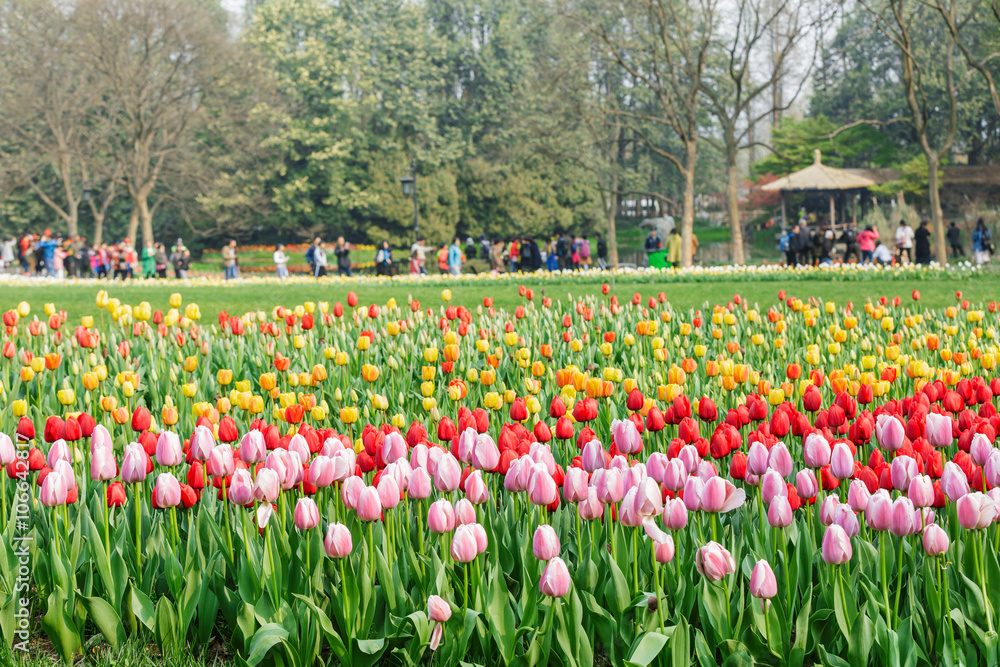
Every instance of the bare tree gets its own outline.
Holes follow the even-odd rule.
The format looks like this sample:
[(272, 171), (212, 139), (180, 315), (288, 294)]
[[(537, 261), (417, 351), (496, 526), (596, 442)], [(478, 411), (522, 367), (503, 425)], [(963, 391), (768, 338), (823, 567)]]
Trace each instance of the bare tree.
[[(114, 182), (115, 158), (104, 150), (112, 128), (106, 117), (97, 112), (105, 91), (98, 76), (78, 59), (77, 52), (80, 44), (73, 13), (53, 3), (39, 1), (13, 2), (0, 4), (0, 27), (5, 37), (0, 43), (0, 55), (5, 67), (5, 84), (0, 90), (0, 133), (6, 138), (0, 150), (0, 171), (11, 186), (28, 188), (58, 216), (72, 237), (78, 233), (79, 209), (92, 178), (100, 172)], [(106, 192), (114, 193), (113, 185)]]
[[(956, 136), (958, 105), (956, 94), (954, 52), (956, 40), (949, 30), (944, 33), (944, 61), (932, 63), (944, 74), (944, 100), (933, 99), (924, 80), (923, 71), (931, 69), (931, 58), (937, 59), (925, 50), (918, 50), (919, 45), (914, 40), (913, 35), (922, 5), (906, 0), (886, 0), (878, 5), (865, 0), (860, 0), (861, 5), (873, 16), (877, 27), (898, 49), (901, 61), (901, 81), (906, 102), (910, 115), (907, 121), (912, 128), (928, 163), (928, 194), (934, 233), (936, 261), (944, 265), (947, 261), (944, 223), (940, 202), (940, 168), (942, 159), (952, 147)], [(932, 125), (935, 121), (934, 115), (942, 106), (946, 115), (944, 133), (932, 133)], [(955, 4), (952, 0), (948, 12), (951, 21), (955, 20)]]
[(216, 86), (224, 87), (232, 83), (228, 78), (240, 72), (238, 52), (226, 29), (224, 9), (196, 0), (80, 0), (78, 12), (81, 30), (84, 34), (83, 62), (101, 76), (111, 91), (105, 102), (105, 113), (115, 121), (118, 140), (115, 149), (123, 165), (124, 182), (133, 204), (127, 237), (135, 241), (140, 224), (144, 244), (153, 240), (152, 221), (156, 203), (153, 199), (159, 182), (169, 164), (195, 136), (195, 132), (204, 119), (206, 91)]
[[(773, 93), (771, 102), (762, 112), (755, 114), (754, 103), (761, 98), (766, 99), (768, 90), (778, 91), (789, 60), (797, 50), (811, 23), (803, 16), (804, 4), (801, 0), (737, 0), (736, 11), (730, 14), (733, 21), (727, 36), (717, 39), (718, 60), (707, 71), (703, 81), (703, 90), (712, 113), (718, 121), (721, 141), (706, 137), (706, 142), (715, 143), (725, 159), (727, 171), (726, 208), (731, 232), (731, 256), (733, 263), (739, 265), (745, 262), (738, 196), (740, 172), (737, 160), (739, 150), (746, 140), (753, 142), (753, 126), (768, 116), (777, 116), (791, 105), (801, 91), (807, 76), (802, 77), (794, 94), (785, 102), (781, 94)], [(763, 59), (765, 52), (769, 52), (772, 65), (770, 76), (763, 80), (753, 81), (751, 67)], [(780, 21), (782, 37), (775, 52), (773, 35), (777, 34)], [(741, 125), (744, 115), (747, 123)]]
[[(985, 81), (997, 114), (1000, 115), (1000, 94), (993, 73), (988, 65), (991, 60), (1000, 58), (1000, 51), (996, 50), (996, 40), (982, 39), (989, 34), (969, 35), (969, 26), (976, 23), (984, 9), (984, 0), (974, 0), (962, 17), (958, 16), (956, 0), (934, 0), (930, 4), (941, 16), (952, 38), (961, 51), (969, 66), (976, 70)], [(993, 0), (990, 9), (992, 15), (1000, 25), (1000, 0)], [(984, 48), (988, 53), (982, 54)]]
[[(625, 126), (641, 140), (651, 152), (667, 160), (677, 168), (683, 181), (682, 225), (682, 266), (689, 267), (692, 262), (692, 241), (695, 199), (695, 177), (701, 121), (703, 79), (713, 43), (718, 0), (624, 0), (606, 6), (596, 27), (597, 35), (614, 59), (639, 86), (647, 87), (655, 102), (650, 109), (619, 110)], [(659, 127), (675, 134), (683, 150), (673, 151), (650, 133), (650, 127)]]

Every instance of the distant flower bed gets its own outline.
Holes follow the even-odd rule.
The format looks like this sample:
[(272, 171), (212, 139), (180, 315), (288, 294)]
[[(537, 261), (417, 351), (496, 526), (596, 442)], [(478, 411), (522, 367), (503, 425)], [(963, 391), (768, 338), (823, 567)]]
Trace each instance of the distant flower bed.
[[(236, 247), (237, 254), (244, 253), (253, 253), (264, 252), (273, 253), (276, 249), (277, 245), (245, 245)], [(308, 249), (310, 244), (287, 244), (284, 249), (286, 253), (291, 254), (300, 253), (304, 254)], [(352, 252), (375, 252), (375, 245), (351, 244), (351, 248)], [(203, 251), (203, 256), (208, 255), (221, 255), (221, 249), (209, 248)]]

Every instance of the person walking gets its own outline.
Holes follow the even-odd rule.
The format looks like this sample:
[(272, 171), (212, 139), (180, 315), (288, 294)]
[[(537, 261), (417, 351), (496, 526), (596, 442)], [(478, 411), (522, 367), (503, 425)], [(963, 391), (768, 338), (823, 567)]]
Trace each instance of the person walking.
[(600, 233), (596, 233), (597, 258), (599, 267), (603, 270), (607, 270), (608, 267), (607, 262), (607, 256), (608, 250), (606, 241)]
[[(415, 257), (417, 272), (422, 275), (427, 275), (426, 262), (427, 253), (433, 251), (434, 247), (426, 245), (425, 237), (420, 237), (411, 247), (411, 257)], [(483, 258), (487, 258), (486, 254)]]
[(325, 245), (321, 240), (315, 247), (313, 254), (314, 270), (314, 277), (318, 278), (325, 277), (327, 274), (328, 259)]
[(164, 245), (161, 241), (155, 244), (155, 256), (154, 254), (156, 277), (160, 279), (167, 279), (167, 269), (168, 263), (166, 250)]
[(377, 275), (390, 275), (392, 261), (391, 250), (387, 241), (383, 240), (378, 248), (375, 259), (376, 271)]
[[(647, 266), (650, 264), (649, 257), (652, 253), (659, 251), (662, 247), (662, 243), (658, 236), (658, 230), (654, 226), (647, 235), (645, 240), (644, 247), (647, 257)], [(676, 226), (669, 232), (672, 234), (676, 234)]]
[(797, 259), (799, 263), (807, 266), (811, 264), (812, 245), (812, 233), (804, 216), (798, 225), (799, 229), (796, 239), (796, 249)]
[(459, 245), (460, 239), (456, 236), (448, 250), (447, 255), (448, 271), (450, 275), (456, 276), (461, 275), (463, 261), (463, 257), (461, 249)]
[(951, 249), (953, 258), (964, 257), (964, 250), (961, 238), (961, 231), (953, 220), (949, 225), (946, 235), (946, 239)]
[(861, 253), (861, 258), (863, 263), (871, 263), (876, 244), (880, 237), (878, 231), (874, 229), (870, 224), (863, 231), (858, 234), (858, 243)]
[(56, 246), (56, 241), (51, 238), (48, 234), (48, 229), (40, 241), (36, 244), (36, 248), (40, 253), (43, 259), (46, 274), (53, 277), (55, 273), (54, 264), (54, 258)]
[(914, 262), (913, 254), (914, 230), (907, 225), (905, 220), (901, 220), (895, 234), (895, 239), (897, 255), (897, 260), (901, 265), (903, 262), (903, 255), (905, 254), (908, 262)]
[(153, 278), (156, 274), (155, 263), (156, 265), (155, 258), (156, 252), (152, 241), (148, 241), (142, 251), (141, 257), (142, 275), (143, 278)]
[(833, 256), (835, 252), (835, 243), (836, 241), (834, 232), (828, 227), (822, 231), (822, 240), (820, 246), (820, 252), (819, 265), (833, 264)]
[(237, 267), (237, 261), (236, 242), (233, 238), (222, 250), (222, 256), (224, 268), (224, 276), (225, 280), (236, 279), (238, 270)]
[(793, 268), (796, 264), (796, 249), (798, 230), (798, 225), (796, 225), (779, 238), (779, 251), (784, 252), (786, 257), (786, 265)]
[[(668, 234), (666, 248), (666, 260), (669, 265), (675, 268), (680, 267), (682, 254), (682, 238), (675, 225)], [(649, 252), (647, 247), (647, 253)]]
[(4, 243), (0, 247), (0, 260), (4, 269), (10, 268), (14, 260), (14, 248), (18, 242), (13, 237), (3, 242)]
[(52, 270), (52, 275), (59, 280), (65, 278), (65, 260), (67, 256), (67, 253), (63, 246), (63, 244), (57, 241), (53, 251)]
[(993, 250), (992, 237), (990, 230), (985, 224), (984, 219), (981, 217), (977, 219), (977, 223), (972, 236), (974, 257), (976, 264), (981, 264), (988, 263)]
[(493, 274), (504, 273), (504, 261), (503, 257), (504, 245), (503, 241), (495, 238), (491, 245), (490, 260), (491, 271)]
[(287, 266), (289, 259), (285, 251), (285, 244), (278, 244), (273, 254), (273, 260), (275, 264), (277, 277), (280, 279), (284, 279), (289, 277), (289, 272)]
[(927, 220), (923, 220), (914, 235), (915, 241), (914, 246), (917, 264), (929, 264), (931, 260), (931, 244), (930, 242), (931, 234)]
[(852, 224), (848, 224), (838, 241), (844, 243), (845, 248), (842, 260), (843, 263), (848, 263), (852, 257), (857, 261), (861, 258), (858, 253), (857, 240), (857, 232)]
[(337, 263), (338, 275), (348, 277), (352, 276), (352, 266), (350, 257), (351, 247), (342, 236), (337, 238), (337, 244), (333, 250), (337, 258)]

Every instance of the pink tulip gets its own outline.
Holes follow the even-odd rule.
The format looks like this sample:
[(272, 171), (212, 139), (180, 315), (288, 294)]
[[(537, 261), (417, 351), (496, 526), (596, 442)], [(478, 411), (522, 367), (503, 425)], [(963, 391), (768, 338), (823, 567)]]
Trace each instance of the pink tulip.
[(547, 506), (558, 500), (559, 493), (555, 482), (546, 470), (540, 464), (536, 464), (536, 471), (531, 477), (527, 488), (528, 496), (531, 503), (535, 505)]
[(107, 481), (113, 479), (117, 476), (117, 464), (113, 452), (110, 448), (100, 447), (95, 450), (92, 454), (91, 463), (91, 479), (94, 481)]
[(958, 499), (956, 506), (959, 524), (964, 528), (970, 530), (984, 529), (989, 526), (997, 516), (997, 508), (993, 498), (980, 492), (971, 492)]
[(636, 494), (633, 509), (638, 516), (645, 517), (658, 516), (662, 510), (662, 497), (659, 486), (652, 478), (646, 477), (636, 486)]
[(407, 492), (410, 498), (416, 500), (420, 500), (428, 498), (432, 491), (432, 482), (430, 476), (424, 468), (415, 468), (412, 473), (409, 480)]
[(221, 444), (213, 448), (206, 465), (206, 468), (209, 474), (216, 477), (227, 477), (233, 474), (235, 467), (235, 463), (232, 448), (227, 444)]
[(181, 491), (180, 486), (176, 478), (170, 472), (165, 472), (158, 475), (155, 484), (153, 494), (156, 503), (159, 508), (168, 508), (175, 507), (180, 504), (181, 496)]
[(548, 597), (561, 598), (565, 596), (569, 590), (571, 582), (570, 576), (567, 568), (563, 560), (558, 556), (551, 559), (543, 572), (539, 584), (539, 589), (542, 594)]
[(588, 474), (581, 468), (570, 467), (565, 474), (563, 489), (563, 494), (564, 498), (567, 502), (574, 503), (580, 502), (586, 499), (588, 490)]
[(338, 523), (331, 523), (328, 527), (324, 542), (325, 553), (330, 557), (336, 559), (347, 557), (353, 551), (353, 543), (352, 536), (348, 528), (342, 524)]
[(578, 513), (581, 519), (589, 521), (598, 519), (604, 516), (604, 505), (598, 498), (596, 489), (590, 486), (587, 491), (587, 497), (578, 504)]
[(941, 480), (941, 489), (950, 502), (956, 502), (962, 497), (971, 491), (966, 475), (956, 463), (949, 461), (945, 463)]
[(933, 482), (929, 476), (916, 474), (910, 481), (907, 491), (907, 496), (916, 508), (930, 507), (933, 504), (934, 496)]
[(281, 489), (279, 479), (277, 473), (273, 470), (266, 468), (262, 468), (257, 474), (253, 492), (255, 499), (259, 502), (265, 502), (270, 503), (277, 499)]
[(969, 452), (974, 464), (978, 466), (984, 466), (995, 450), (993, 446), (985, 434), (978, 433), (973, 436), (970, 446)]
[(761, 484), (761, 490), (763, 501), (768, 506), (776, 496), (787, 497), (788, 491), (786, 483), (778, 471), (770, 468), (763, 476)]
[(689, 476), (683, 488), (683, 501), (688, 511), (694, 512), (702, 509), (702, 499), (705, 489), (705, 483), (701, 478), (693, 476)]
[(860, 525), (856, 515), (849, 505), (841, 502), (837, 507), (834, 513), (833, 524), (840, 526), (847, 533), (849, 537), (854, 537), (858, 535), (860, 531)]
[(803, 454), (804, 461), (806, 466), (813, 469), (819, 469), (829, 464), (831, 457), (831, 448), (829, 443), (822, 435), (815, 433), (811, 433), (806, 436), (804, 443)]
[(391, 432), (385, 436), (381, 452), (381, 456), (384, 464), (388, 465), (405, 459), (407, 451), (407, 445), (405, 440), (399, 433)]
[(448, 493), (458, 489), (461, 479), (461, 468), (458, 461), (449, 453), (445, 453), (438, 462), (436, 471), (434, 477), (434, 483), (435, 487), (439, 492)]
[(469, 524), (470, 525), (476, 540), (477, 548), (477, 553), (480, 554), (484, 553), (487, 549), (488, 545), (488, 538), (484, 527), (478, 523)]
[(476, 442), (477, 432), (474, 428), (468, 427), (459, 435), (458, 448), (458, 460), (463, 463), (470, 464), (472, 460), (472, 451)]
[(906, 455), (901, 455), (896, 457), (892, 460), (891, 469), (891, 479), (894, 489), (901, 491), (906, 491), (909, 487), (911, 479), (918, 474), (916, 461), (911, 457)]
[(212, 430), (203, 425), (198, 425), (191, 436), (190, 447), (191, 456), (194, 460), (207, 461), (216, 443)]
[(288, 444), (287, 452), (294, 457), (298, 457), (299, 463), (304, 464), (308, 463), (311, 453), (308, 443), (302, 435), (297, 433), (291, 439)]
[(228, 501), (237, 506), (242, 506), (246, 505), (252, 501), (254, 497), (254, 484), (248, 471), (242, 468), (235, 471), (232, 477), (228, 491)]
[(456, 562), (463, 563), (471, 562), (479, 554), (476, 536), (470, 524), (458, 526), (455, 530), (451, 546), (451, 556)]
[(68, 462), (64, 460), (58, 460), (52, 471), (59, 473), (62, 476), (66, 483), (68, 491), (69, 490), (73, 489), (77, 483), (73, 466)]
[(543, 465), (550, 476), (555, 475), (556, 469), (556, 465), (554, 457), (549, 446), (542, 443), (532, 443), (530, 450), (529, 455), (533, 462)]
[(176, 433), (169, 431), (162, 431), (157, 439), (155, 452), (157, 462), (160, 466), (167, 467), (171, 467), (179, 465), (186, 459), (179, 438)]
[(130, 443), (125, 449), (122, 462), (121, 473), (122, 481), (126, 483), (140, 483), (145, 480), (147, 467), (146, 462), (146, 453), (142, 446), (137, 443)]
[(678, 458), (669, 460), (663, 472), (662, 478), (662, 482), (666, 488), (672, 491), (678, 491), (684, 487), (688, 477), (688, 472), (682, 461)]
[(356, 510), (359, 520), (368, 522), (381, 520), (382, 507), (377, 489), (373, 487), (367, 486), (360, 492), (357, 501), (357, 506)]
[(252, 464), (264, 461), (266, 459), (267, 451), (263, 434), (259, 431), (255, 429), (251, 429), (241, 439), (239, 450), (241, 460), (248, 464)]
[(94, 453), (99, 448), (113, 449), (113, 440), (111, 435), (107, 429), (102, 425), (96, 425), (91, 435), (91, 453)]
[(687, 525), (688, 521), (688, 511), (683, 499), (675, 497), (666, 501), (662, 515), (662, 520), (665, 528), (676, 531), (684, 529)]
[(847, 563), (851, 560), (853, 553), (852, 543), (850, 538), (841, 526), (833, 524), (827, 528), (822, 541), (822, 557), (827, 564), (835, 565)]
[(892, 503), (892, 514), (889, 529), (892, 534), (898, 537), (906, 536), (914, 533), (919, 529), (919, 525), (915, 527), (913, 522), (915, 509), (912, 502), (907, 497), (899, 497)]
[(988, 484), (992, 487), (1000, 487), (1000, 450), (994, 449), (991, 453), (984, 467), (984, 473)]
[(376, 490), (380, 503), (380, 507), (386, 509), (393, 509), (400, 503), (400, 492), (399, 487), (392, 475), (388, 475), (383, 472), (381, 476)]
[(478, 434), (472, 453), (472, 464), (476, 469), (486, 471), (492, 471), (496, 469), (499, 463), (500, 457), (500, 452), (498, 447), (493, 438), (486, 434)]
[(789, 501), (786, 496), (775, 496), (768, 509), (767, 516), (768, 522), (772, 527), (783, 528), (788, 527), (793, 521), (793, 512)]
[(654, 552), (654, 556), (658, 564), (665, 564), (671, 562), (675, 554), (675, 546), (672, 536), (666, 535), (665, 539), (655, 543)]
[(947, 532), (943, 529), (936, 525), (928, 525), (924, 531), (922, 540), (925, 551), (929, 556), (938, 556), (947, 552), (950, 545), (950, 540)]
[(305, 531), (316, 527), (319, 523), (319, 511), (314, 501), (308, 497), (303, 497), (298, 500), (294, 510), (294, 524), (300, 530)]
[(332, 459), (334, 467), (333, 482), (343, 482), (348, 478), (354, 474), (356, 466), (356, 455), (353, 450), (341, 450), (333, 454)]
[(436, 460), (432, 465), (430, 449), (432, 449), (421, 443), (413, 447), (410, 453), (410, 464), (415, 469), (420, 468), (424, 468), (432, 477), (436, 469)]
[(852, 510), (856, 512), (862, 512), (867, 510), (871, 495), (866, 484), (860, 478), (852, 481), (848, 489), (848, 503)]
[(68, 495), (68, 485), (63, 475), (55, 471), (51, 471), (45, 476), (40, 493), (40, 502), (47, 507), (54, 507), (63, 505), (66, 503)]
[(621, 473), (618, 469), (599, 469), (594, 471), (591, 481), (591, 486), (596, 488), (598, 497), (601, 502), (608, 504), (615, 504), (621, 501), (624, 495), (624, 488), (623, 477)]
[(892, 519), (893, 510), (892, 505), (892, 501), (887, 491), (883, 489), (879, 489), (875, 494), (871, 494), (865, 511), (867, 524), (872, 530), (885, 531), (889, 529)]
[(823, 526), (827, 526), (832, 525), (839, 502), (839, 497), (832, 495), (825, 497), (820, 510), (820, 520)]
[(332, 459), (323, 455), (318, 455), (313, 459), (309, 469), (309, 480), (312, 485), (318, 488), (324, 488), (328, 487), (333, 483), (333, 479), (335, 472), (334, 464)]
[(698, 468), (701, 459), (697, 449), (695, 446), (689, 444), (682, 447), (676, 458), (682, 462), (685, 467), (686, 471), (690, 474), (694, 473)]
[(896, 451), (903, 445), (905, 436), (905, 429), (903, 424), (896, 416), (885, 414), (881, 414), (876, 419), (876, 439), (880, 446), (887, 451), (892, 452)]
[(645, 466), (640, 462), (635, 462), (634, 465), (626, 469), (623, 474), (623, 479), (624, 489), (626, 493), (631, 489), (637, 487), (643, 480), (648, 478)]
[(612, 420), (611, 429), (615, 445), (621, 453), (626, 455), (638, 453), (642, 448), (642, 440), (635, 424), (630, 420)]
[(778, 472), (782, 478), (787, 478), (793, 472), (793, 462), (790, 454), (787, 448), (783, 443), (779, 442), (772, 447), (768, 456), (768, 467)]
[(653, 479), (658, 483), (662, 484), (665, 471), (670, 461), (665, 454), (658, 452), (652, 452), (647, 459), (646, 464), (647, 475)]
[(456, 525), (466, 525), (476, 523), (477, 520), (476, 515), (475, 508), (469, 500), (462, 498), (457, 501), (454, 506), (456, 521)]
[(584, 445), (581, 455), (583, 469), (590, 473), (606, 468), (606, 460), (603, 448), (600, 442), (596, 440), (591, 440)]
[[(6, 433), (0, 433), (0, 466), (8, 466), (16, 460), (16, 450), (12, 440)], [(93, 444), (92, 446), (92, 453), (93, 451)]]
[(726, 576), (735, 572), (736, 564), (730, 552), (716, 542), (712, 541), (697, 550), (695, 558), (696, 570), (709, 581), (720, 581)]
[(848, 479), (854, 476), (855, 472), (855, 461), (849, 447), (843, 443), (837, 443), (834, 447), (831, 457), (830, 470), (834, 477), (841, 480)]
[(747, 464), (747, 472), (760, 477), (768, 470), (768, 451), (765, 445), (755, 440), (750, 446), (748, 453)]
[(520, 483), (520, 470), (521, 466), (520, 459), (514, 459), (511, 463), (505, 476), (503, 484), (505, 489), (506, 490), (511, 493), (519, 493), (524, 490)]
[(816, 496), (818, 489), (815, 474), (810, 470), (804, 470), (799, 471), (796, 475), (796, 481), (795, 485), (797, 494), (803, 501)]
[(720, 477), (712, 477), (705, 484), (701, 497), (701, 506), (704, 511), (710, 512), (727, 513), (742, 506), (745, 500), (745, 490), (736, 488), (730, 481)]
[(760, 558), (755, 565), (752, 571), (750, 579), (750, 592), (753, 597), (761, 600), (762, 610), (766, 612), (770, 599), (777, 595), (777, 583), (773, 570), (766, 560)]
[(952, 418), (947, 415), (941, 415), (933, 413), (928, 413), (925, 418), (925, 436), (932, 446), (942, 448), (950, 446), (953, 442), (952, 431)]
[(533, 553), (538, 560), (547, 561), (559, 555), (560, 551), (560, 541), (554, 529), (550, 526), (546, 524), (541, 524), (536, 528), (533, 538)]
[(438, 534), (449, 532), (455, 529), (456, 521), (455, 510), (450, 502), (445, 499), (440, 499), (431, 504), (428, 513), (428, 525), (431, 532)]
[(626, 493), (618, 508), (619, 516), (619, 520), (622, 525), (628, 527), (638, 527), (642, 525), (644, 517), (638, 515), (635, 511), (635, 502), (638, 492), (635, 487)]
[(445, 623), (450, 619), (452, 612), (450, 605), (437, 595), (431, 595), (428, 599), (428, 605), (427, 612), (428, 620), (434, 621), (438, 623)]
[(52, 443), (46, 457), (47, 466), (54, 469), (57, 461), (62, 460), (72, 463), (72, 456), (69, 446), (65, 440), (59, 439)]
[(259, 505), (256, 512), (257, 525), (260, 529), (264, 529), (268, 525), (270, 517), (273, 515), (275, 509), (274, 505), (268, 502), (266, 502)]
[(466, 479), (465, 489), (466, 499), (474, 505), (481, 505), (489, 500), (489, 491), (486, 484), (483, 479), (481, 470), (476, 469)]

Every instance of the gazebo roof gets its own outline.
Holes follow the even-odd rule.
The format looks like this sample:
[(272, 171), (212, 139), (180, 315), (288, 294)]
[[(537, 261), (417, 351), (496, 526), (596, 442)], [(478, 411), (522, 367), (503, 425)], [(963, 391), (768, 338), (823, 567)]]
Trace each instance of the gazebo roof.
[(793, 173), (762, 186), (761, 190), (770, 192), (787, 191), (832, 191), (862, 189), (876, 185), (875, 181), (848, 171), (827, 166), (822, 164), (820, 150), (816, 149), (814, 153), (814, 164), (806, 168)]

